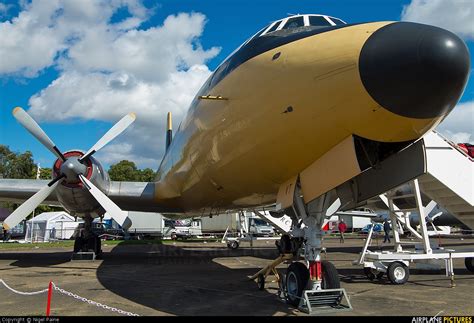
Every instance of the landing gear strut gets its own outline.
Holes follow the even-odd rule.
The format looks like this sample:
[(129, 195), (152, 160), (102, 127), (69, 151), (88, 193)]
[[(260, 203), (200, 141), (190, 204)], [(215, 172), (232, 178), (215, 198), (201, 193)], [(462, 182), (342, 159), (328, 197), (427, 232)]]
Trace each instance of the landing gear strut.
[(74, 247), (74, 255), (81, 253), (93, 252), (96, 259), (102, 257), (101, 242), (100, 237), (93, 231), (92, 226), (93, 219), (89, 216), (84, 218), (83, 228), (80, 228), (78, 233), (75, 238)]
[[(337, 211), (339, 201), (334, 191), (329, 192), (308, 203), (304, 202), (298, 184), (295, 189), (292, 208), (290, 212), (293, 224), (289, 234), (282, 237), (277, 246), (281, 255), (293, 254), (293, 258), (287, 270), (283, 286), (283, 294), (289, 304), (309, 313), (345, 310), (351, 310), (352, 308), (346, 294), (345, 290), (340, 288), (339, 276), (335, 267), (331, 262), (321, 260), (322, 242), (324, 233), (322, 229), (329, 209)], [(297, 259), (303, 253), (304, 262)]]

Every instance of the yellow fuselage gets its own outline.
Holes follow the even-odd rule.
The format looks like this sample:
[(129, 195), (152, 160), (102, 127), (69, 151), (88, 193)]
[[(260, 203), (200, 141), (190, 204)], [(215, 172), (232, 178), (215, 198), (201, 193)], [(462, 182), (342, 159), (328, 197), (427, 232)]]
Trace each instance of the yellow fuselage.
[(393, 113), (380, 106), (367, 92), (362, 83), (359, 72), (359, 55), (364, 44), (372, 33), (391, 22), (377, 22), (352, 26), (313, 35), (283, 45), (260, 54), (243, 63), (210, 89), (202, 88), (200, 95), (222, 96), (223, 100), (212, 100), (196, 98), (176, 134), (159, 170), (156, 188), (156, 200), (171, 208), (175, 207), (189, 213), (206, 215), (228, 209), (237, 209), (274, 203), (280, 185), (290, 178), (297, 175), (337, 144), (352, 134), (375, 141), (386, 142), (399, 142), (417, 139), (438, 124), (443, 116), (425, 119), (403, 117)]

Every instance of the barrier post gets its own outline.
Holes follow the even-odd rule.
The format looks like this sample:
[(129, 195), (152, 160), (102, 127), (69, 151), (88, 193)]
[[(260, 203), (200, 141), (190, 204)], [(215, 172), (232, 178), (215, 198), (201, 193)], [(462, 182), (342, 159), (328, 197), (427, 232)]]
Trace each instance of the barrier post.
[(52, 283), (50, 280), (48, 290), (47, 304), (46, 309), (46, 315), (47, 317), (50, 316), (51, 301), (52, 295)]

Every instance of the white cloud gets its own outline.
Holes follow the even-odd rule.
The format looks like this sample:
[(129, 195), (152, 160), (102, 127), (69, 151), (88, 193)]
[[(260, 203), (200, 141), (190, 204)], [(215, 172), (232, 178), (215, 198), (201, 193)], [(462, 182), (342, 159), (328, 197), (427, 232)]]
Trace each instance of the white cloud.
[(462, 103), (458, 104), (442, 123), (435, 129), (452, 141), (456, 143), (474, 142), (474, 101), (469, 101)]
[(182, 13), (176, 16), (170, 16), (166, 18), (162, 27), (156, 27), (145, 30), (138, 30), (134, 29), (121, 33), (110, 29), (106, 26), (99, 26), (95, 29), (86, 31), (82, 39), (70, 48), (66, 64), (73, 64), (74, 69), (82, 71), (126, 71), (141, 79), (148, 81), (161, 81), (166, 79), (168, 75), (178, 68), (187, 68), (196, 64), (200, 64), (213, 57), (220, 51), (217, 47), (206, 51), (199, 44), (194, 41), (203, 31), (205, 17), (199, 13), (190, 15)]
[(168, 75), (168, 79), (161, 83), (148, 82), (137, 79), (131, 74), (119, 73), (110, 74), (98, 73), (81, 74), (77, 72), (66, 72), (48, 87), (30, 99), (30, 113), (36, 120), (47, 121), (64, 121), (78, 118), (86, 120), (103, 120), (115, 122), (128, 113), (134, 111), (137, 115), (137, 119), (134, 125), (112, 143), (96, 154), (100, 160), (109, 164), (125, 159), (131, 160), (143, 167), (151, 167), (156, 169), (164, 150), (166, 127), (166, 113), (171, 110), (176, 128), (185, 113), (195, 94), (210, 73), (206, 65), (195, 65), (185, 71), (175, 71)]
[[(40, 71), (55, 64), (58, 57), (78, 39), (82, 38), (85, 33), (89, 33), (101, 28), (122, 29), (124, 24), (128, 24), (130, 28), (139, 26), (146, 18), (146, 8), (137, 0), (116, 0), (106, 1), (84, 0), (50, 0), (46, 1), (34, 0), (30, 3), (25, 3), (21, 6), (23, 10), (11, 20), (0, 23), (0, 39), (2, 39), (2, 46), (0, 46), (0, 74), (13, 74), (26, 77), (36, 77)], [(134, 23), (130, 25), (127, 21), (111, 25), (107, 23), (115, 11), (125, 6), (133, 16)]]
[[(205, 63), (218, 54), (219, 48), (204, 49), (199, 42), (206, 22), (205, 16), (199, 13), (182, 13), (167, 17), (160, 26), (140, 30), (141, 26), (154, 12), (143, 6), (140, 0), (116, 0), (106, 1), (84, 0), (53, 0), (45, 1), (35, 0), (25, 5), (17, 17), (0, 24), (0, 38), (3, 42), (0, 48), (0, 74), (28, 77), (36, 77), (43, 69), (53, 66), (59, 70), (59, 77), (29, 100), (31, 115), (39, 121), (60, 122), (77, 119), (116, 122), (124, 115), (132, 111), (137, 113), (137, 121), (128, 131), (96, 155), (107, 164), (124, 159), (136, 161), (139, 165), (156, 168), (164, 150), (164, 142), (166, 115), (168, 111), (172, 112), (176, 126), (183, 116), (197, 91), (210, 73)], [(128, 17), (112, 23), (111, 19), (118, 10), (125, 7), (128, 11)]]
[(402, 14), (402, 20), (423, 23), (438, 26), (449, 30), (467, 39), (474, 39), (474, 8), (472, 0), (412, 0), (409, 5), (404, 6)]

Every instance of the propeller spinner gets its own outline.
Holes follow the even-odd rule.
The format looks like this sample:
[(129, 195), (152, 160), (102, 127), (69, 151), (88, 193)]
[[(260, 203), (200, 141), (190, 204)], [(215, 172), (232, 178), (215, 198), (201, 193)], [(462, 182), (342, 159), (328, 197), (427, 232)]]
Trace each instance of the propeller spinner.
[(58, 157), (58, 161), (54, 164), (59, 166), (55, 173), (55, 178), (43, 188), (26, 201), (4, 220), (3, 226), (7, 230), (15, 226), (24, 219), (56, 189), (59, 183), (72, 184), (81, 183), (91, 194), (95, 199), (118, 224), (127, 230), (131, 225), (131, 221), (121, 209), (97, 187), (87, 178), (89, 173), (90, 167), (89, 157), (101, 149), (124, 131), (135, 121), (136, 117), (134, 113), (130, 113), (117, 122), (95, 145), (84, 154), (80, 153), (71, 154), (69, 153), (63, 154), (36, 122), (26, 111), (19, 107), (13, 109), (13, 115), (17, 120), (21, 124), (38, 140), (49, 150)]

